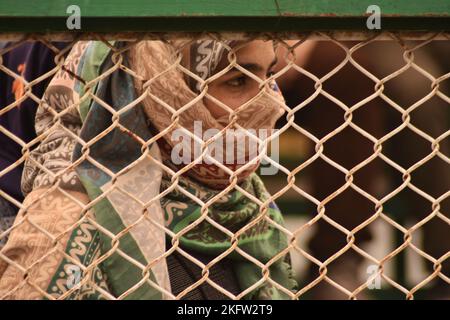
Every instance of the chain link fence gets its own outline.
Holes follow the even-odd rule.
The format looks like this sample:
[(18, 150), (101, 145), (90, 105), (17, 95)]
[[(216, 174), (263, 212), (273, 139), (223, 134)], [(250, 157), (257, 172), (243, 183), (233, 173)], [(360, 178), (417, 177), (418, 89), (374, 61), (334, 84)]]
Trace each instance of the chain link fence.
[[(385, 33), (374, 35), (337, 33), (279, 34), (149, 34), (133, 39), (116, 34), (111, 42), (94, 35), (65, 42), (54, 42), (56, 38), (35, 35), (4, 43), (0, 52), (1, 91), (0, 130), (2, 149), (0, 201), (0, 298), (7, 299), (214, 299), (275, 298), (288, 299), (450, 298), (449, 138), (449, 70), (450, 35), (446, 33), (411, 34)], [(13, 64), (23, 46), (28, 46), (28, 63)], [(204, 129), (217, 129), (204, 135)]]

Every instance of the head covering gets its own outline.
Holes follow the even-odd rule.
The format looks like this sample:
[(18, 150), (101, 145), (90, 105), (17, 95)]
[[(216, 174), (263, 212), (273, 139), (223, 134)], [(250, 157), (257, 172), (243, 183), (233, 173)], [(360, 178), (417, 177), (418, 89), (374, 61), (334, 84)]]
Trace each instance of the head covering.
[[(238, 41), (230, 41), (224, 44), (211, 40), (193, 42), (188, 48), (188, 57), (184, 57), (184, 62), (190, 71), (197, 75), (200, 81), (196, 81), (191, 75), (186, 82), (186, 74), (172, 67), (177, 64), (178, 53), (181, 52), (182, 42), (176, 42), (171, 46), (161, 42), (141, 42), (129, 50), (130, 66), (143, 79), (151, 81), (143, 82), (135, 77), (135, 83), (138, 94), (146, 97), (142, 102), (145, 113), (157, 132), (161, 132), (168, 128), (173, 128), (158, 142), (161, 148), (163, 160), (176, 171), (181, 168), (173, 166), (173, 147), (181, 142), (173, 137), (174, 131), (182, 127), (196, 135), (195, 124), (201, 123), (203, 133), (211, 129), (224, 130), (221, 136), (223, 143), (218, 145), (224, 147), (214, 151), (221, 153), (216, 158), (225, 160), (227, 154), (234, 151), (234, 161), (222, 162), (223, 165), (235, 172), (256, 157), (257, 153), (250, 154), (249, 143), (257, 144), (256, 140), (251, 140), (250, 135), (246, 130), (252, 129), (257, 133), (266, 130), (265, 142), (266, 144), (274, 127), (275, 123), (284, 112), (282, 107), (284, 100), (274, 81), (268, 82), (251, 103), (235, 113), (236, 117), (236, 122), (243, 130), (238, 130), (236, 126), (228, 128), (230, 114), (218, 119), (214, 118), (204, 103), (203, 99), (199, 99), (187, 109), (180, 113), (178, 123), (174, 127), (173, 115), (174, 111), (179, 110), (195, 100), (199, 95), (202, 82), (215, 74), (220, 60), (227, 58), (227, 50), (238, 45)], [(223, 169), (214, 164), (209, 164), (203, 161), (190, 169), (187, 173), (190, 177), (214, 189), (220, 189), (229, 185), (229, 174)], [(238, 175), (238, 182), (242, 181), (255, 171), (259, 163), (255, 161)], [(193, 160), (198, 156), (194, 154), (200, 147), (200, 143), (191, 146), (192, 139), (187, 139), (191, 152), (188, 158)], [(205, 85), (202, 92), (208, 92)], [(263, 145), (258, 145), (258, 149), (263, 149)]]
[[(78, 190), (81, 184), (93, 204), (93, 212), (88, 219), (83, 215), (67, 239), (63, 255), (55, 266), (47, 269), (40, 279), (49, 278), (47, 292), (55, 297), (98, 299), (104, 296), (105, 292), (116, 297), (124, 295), (130, 299), (166, 299), (171, 291), (165, 256), (175, 249), (208, 255), (213, 259), (224, 253), (230, 260), (240, 288), (247, 298), (266, 299), (284, 299), (297, 287), (290, 269), (287, 236), (272, 223), (284, 225), (281, 214), (258, 176), (254, 172), (240, 182), (240, 190), (232, 190), (225, 194), (190, 176), (179, 176), (175, 181), (163, 168), (160, 147), (151, 139), (157, 136), (149, 129), (149, 121), (157, 130), (172, 117), (162, 110), (152, 109), (151, 96), (139, 95), (135, 81), (127, 69), (135, 65), (137, 51), (143, 54), (151, 68), (138, 67), (151, 79), (174, 64), (173, 44), (156, 41), (145, 41), (133, 46), (129, 54), (118, 55), (127, 44), (118, 42), (107, 44), (93, 41), (76, 44), (68, 58), (67, 68), (74, 74), (67, 79), (64, 72), (48, 87), (66, 92), (78, 106), (78, 114), (66, 112), (61, 121), (71, 120), (72, 125), (59, 130), (48, 117), (36, 126), (43, 130), (47, 127), (52, 135), (64, 139), (57, 143), (43, 143), (36, 151), (39, 157), (35, 161), (44, 166), (50, 160), (75, 166), (78, 182), (63, 176), (58, 186)], [(163, 95), (174, 109), (179, 109), (187, 99), (196, 95), (186, 84), (181, 72), (174, 72), (165, 80), (155, 81), (147, 87)], [(86, 266), (89, 273), (80, 277), (89, 277), (91, 284), (81, 281), (80, 286), (68, 287), (67, 271), (73, 267), (74, 260)], [(212, 125), (219, 125), (199, 101), (195, 106), (202, 114), (186, 112), (188, 117), (180, 115), (180, 122), (189, 129), (195, 119), (207, 120)], [(73, 104), (62, 106), (47, 98), (38, 112), (40, 118), (52, 108), (60, 113)], [(42, 178), (46, 173), (40, 171), (34, 181), (24, 183), (39, 188), (38, 181), (52, 186), (55, 181), (52, 177)], [(267, 271), (249, 260), (249, 255), (267, 266)], [(70, 148), (74, 148), (71, 162), (57, 157), (66, 157)], [(165, 247), (166, 234), (172, 238), (172, 247)], [(234, 233), (240, 232), (240, 236), (233, 240), (226, 231)], [(214, 198), (215, 202), (206, 207), (198, 203), (205, 203)], [(96, 261), (101, 263), (93, 268), (89, 265)], [(75, 140), (68, 130), (80, 137)], [(264, 118), (255, 123), (264, 123)]]
[[(198, 76), (200, 79), (205, 80), (213, 75), (214, 75), (219, 63), (227, 52), (227, 48), (232, 48), (239, 43), (236, 41), (223, 41), (221, 42), (213, 40), (198, 40), (187, 46), (187, 50), (184, 50), (182, 60), (186, 68)], [(191, 90), (197, 93), (201, 92), (201, 82), (197, 81), (192, 77), (186, 77), (186, 81)]]

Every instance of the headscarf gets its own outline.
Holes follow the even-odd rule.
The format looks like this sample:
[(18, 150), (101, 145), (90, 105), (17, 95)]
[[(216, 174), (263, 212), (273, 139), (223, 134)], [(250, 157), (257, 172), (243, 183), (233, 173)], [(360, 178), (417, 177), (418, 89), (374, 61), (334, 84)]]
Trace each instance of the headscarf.
[[(204, 81), (214, 75), (221, 60), (227, 58), (232, 49), (238, 47), (241, 42), (235, 41), (228, 41), (224, 43), (212, 40), (202, 40), (189, 44), (187, 49), (182, 50), (184, 43), (176, 40), (171, 46), (161, 42), (140, 42), (130, 50), (130, 66), (144, 79), (151, 80), (145, 93), (150, 95), (142, 101), (145, 114), (159, 133), (173, 124), (172, 116), (173, 112), (170, 107), (177, 110), (194, 100), (202, 91), (207, 92), (207, 88), (201, 89), (202, 83), (173, 67), (180, 52), (184, 52), (181, 62), (190, 71)], [(219, 158), (226, 159), (226, 154), (232, 151), (226, 142), (232, 144), (235, 156), (232, 163), (222, 163), (234, 172), (256, 157), (256, 153), (250, 154), (249, 144), (256, 143), (246, 132), (249, 128), (259, 132), (266, 130), (265, 140), (269, 138), (275, 123), (284, 112), (282, 105), (284, 100), (273, 79), (260, 92), (252, 103), (236, 113), (237, 119), (236, 123), (244, 130), (226, 129), (221, 136), (223, 142), (223, 150), (214, 150), (221, 151)], [(213, 128), (221, 131), (230, 123), (228, 114), (218, 119), (212, 116), (202, 98), (179, 115), (179, 125), (175, 126), (174, 130), (182, 127), (195, 134), (195, 123), (201, 123), (203, 132)], [(188, 171), (187, 175), (208, 186), (215, 189), (225, 188), (229, 184), (229, 173), (214, 164), (208, 164), (204, 161)], [(163, 159), (169, 166), (174, 167), (171, 160), (173, 147), (178, 141), (172, 141), (172, 129), (159, 142)], [(259, 162), (255, 162), (238, 175), (238, 182), (242, 181), (257, 169)], [(144, 94), (143, 83), (135, 77), (135, 83), (138, 94)], [(194, 149), (198, 144), (190, 148), (192, 153), (189, 158), (195, 160)], [(258, 150), (265, 147), (258, 144)], [(175, 167), (175, 171), (181, 167)]]
[[(158, 69), (133, 65), (141, 72), (158, 72), (176, 63), (176, 56), (171, 55), (171, 44), (158, 41), (145, 41), (134, 46), (128, 55), (119, 56), (112, 51), (121, 51), (126, 44), (120, 42), (107, 44), (93, 41), (76, 44), (67, 60), (67, 68), (73, 76), (65, 77), (65, 73), (55, 77), (54, 86), (78, 103), (78, 113), (66, 112), (60, 121), (72, 123), (54, 132), (49, 110), (53, 109), (61, 114), (66, 107), (47, 99), (50, 104), (41, 106), (37, 117), (38, 135), (51, 128), (49, 135), (58, 138), (37, 148), (35, 161), (45, 165), (50, 162), (58, 166), (75, 164), (76, 175), (69, 173), (61, 178), (59, 186), (68, 189), (86, 192), (93, 205), (93, 214), (90, 219), (83, 218), (66, 238), (65, 255), (48, 267), (40, 278), (41, 283), (48, 281), (47, 292), (55, 297), (69, 294), (68, 298), (81, 299), (99, 299), (106, 292), (116, 297), (126, 294), (127, 299), (164, 299), (171, 290), (165, 256), (172, 248), (165, 248), (166, 232), (175, 237), (172, 242), (174, 247), (210, 255), (212, 259), (227, 251), (233, 251), (225, 257), (233, 262), (233, 269), (242, 291), (252, 287), (245, 298), (268, 299), (286, 299), (295, 287), (288, 254), (279, 254), (286, 251), (288, 246), (286, 235), (272, 223), (284, 225), (281, 214), (256, 173), (251, 173), (238, 183), (242, 191), (232, 190), (225, 195), (198, 179), (193, 179), (189, 176), (181, 176), (174, 182), (163, 168), (161, 153), (157, 143), (145, 144), (155, 136), (149, 127), (149, 120), (155, 129), (170, 120), (165, 112), (160, 114), (148, 97), (140, 95), (132, 76), (124, 70), (132, 65), (138, 51), (148, 58), (145, 62)], [(150, 88), (170, 99), (174, 108), (180, 108), (188, 98), (195, 95), (181, 75), (174, 72), (169, 79), (154, 81)], [(86, 275), (92, 284), (83, 282), (81, 286), (70, 287), (67, 282), (68, 271), (72, 268), (74, 259), (88, 268), (95, 261), (100, 262)], [(23, 187), (54, 186), (55, 180), (28, 163)], [(199, 113), (180, 117), (180, 122), (188, 128), (192, 120), (201, 119), (212, 125), (219, 125), (199, 101), (195, 106)], [(213, 224), (217, 224), (233, 233), (237, 232), (250, 223), (255, 223), (237, 239), (238, 252), (232, 249), (231, 239)], [(270, 280), (262, 281), (262, 269), (249, 260), (248, 255), (269, 266)], [(205, 203), (214, 197), (219, 198), (204, 211), (196, 199)], [(73, 154), (70, 164), (65, 157), (72, 149)], [(122, 68), (116, 68), (118, 59), (122, 59)], [(94, 87), (85, 87), (86, 83), (95, 83)], [(80, 138), (74, 139), (69, 130)], [(149, 79), (156, 75), (147, 73)], [(182, 232), (191, 225), (190, 231)], [(266, 121), (260, 118), (256, 123)], [(210, 220), (205, 220), (205, 212)]]

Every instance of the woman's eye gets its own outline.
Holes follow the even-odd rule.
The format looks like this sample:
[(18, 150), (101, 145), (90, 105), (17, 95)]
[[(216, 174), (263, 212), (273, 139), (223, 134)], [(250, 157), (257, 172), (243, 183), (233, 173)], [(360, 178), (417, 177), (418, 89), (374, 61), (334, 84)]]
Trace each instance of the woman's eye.
[(226, 81), (227, 85), (234, 87), (237, 87), (245, 85), (246, 79), (245, 75), (240, 77), (236, 78)]

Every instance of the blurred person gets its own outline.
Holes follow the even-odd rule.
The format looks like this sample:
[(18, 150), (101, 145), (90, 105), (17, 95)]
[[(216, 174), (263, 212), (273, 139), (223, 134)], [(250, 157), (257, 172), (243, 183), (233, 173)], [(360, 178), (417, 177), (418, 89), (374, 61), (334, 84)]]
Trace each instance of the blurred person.
[[(38, 103), (31, 97), (24, 97), (26, 90), (26, 82), (30, 82), (52, 70), (55, 66), (55, 57), (57, 52), (53, 51), (65, 48), (66, 43), (53, 43), (53, 50), (42, 42), (25, 42), (6, 52), (2, 56), (2, 65), (21, 78), (16, 78), (0, 70), (0, 112), (13, 103), (18, 103), (14, 108), (0, 115), (0, 125), (6, 130), (25, 143), (32, 141), (36, 136), (34, 125), (34, 120)], [(4, 133), (0, 131), (0, 171), (4, 170), (15, 165), (17, 161), (23, 157), (22, 146)], [(21, 177), (23, 169), (23, 159), (18, 165), (0, 177), (0, 189), (18, 202), (22, 202), (24, 197), (20, 189)], [(12, 202), (0, 195), (0, 235), (11, 227), (19, 208)], [(51, 74), (27, 89), (40, 99), (51, 78)], [(11, 42), (1, 42), (0, 50), (4, 50), (16, 44)], [(0, 248), (6, 243), (7, 235), (0, 238)]]

